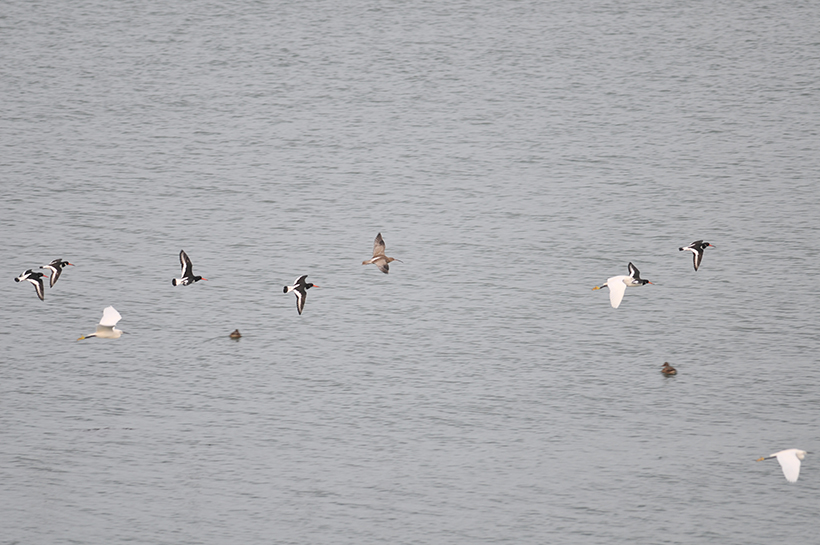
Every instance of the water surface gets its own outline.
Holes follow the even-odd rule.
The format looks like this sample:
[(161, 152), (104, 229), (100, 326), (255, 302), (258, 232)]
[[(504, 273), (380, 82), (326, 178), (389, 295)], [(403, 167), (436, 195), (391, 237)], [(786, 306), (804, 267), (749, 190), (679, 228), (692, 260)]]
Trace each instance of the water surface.
[[(175, 5), (83, 0), (70, 5), (7, 1), (0, 22), (2, 112), (0, 208), (0, 271), (5, 279), (0, 317), (0, 501), (4, 543), (160, 544), (575, 543), (765, 544), (816, 537), (820, 463), (810, 454), (795, 485), (786, 482), (776, 463), (752, 460), (788, 447), (818, 452), (817, 288), (820, 189), (817, 6), (790, 2), (448, 2), (187, 2)], [(30, 288), (11, 279), (59, 256), (74, 263), (41, 303)], [(593, 286), (625, 271), (631, 260), (654, 285), (629, 290), (617, 311)], [(126, 335), (117, 341), (74, 339), (91, 331), (108, 304), (118, 308)], [(388, 276), (362, 265), (380, 231), (395, 262)], [(315, 283), (301, 317), (281, 287), (304, 273)], [(173, 288), (181, 248), (208, 282)], [(713, 242), (698, 273), (680, 247), (698, 238)], [(680, 371), (671, 379), (658, 372), (665, 360)], [(245, 335), (237, 343), (227, 337), (235, 327)]]

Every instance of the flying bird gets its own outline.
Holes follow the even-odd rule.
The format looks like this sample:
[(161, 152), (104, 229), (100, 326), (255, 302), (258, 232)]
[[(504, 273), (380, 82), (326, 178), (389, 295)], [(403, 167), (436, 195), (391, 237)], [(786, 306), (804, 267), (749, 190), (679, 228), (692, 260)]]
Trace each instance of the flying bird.
[(114, 327), (121, 318), (121, 316), (113, 306), (109, 306), (104, 309), (102, 318), (96, 328), (95, 333), (79, 337), (77, 340), (81, 340), (93, 337), (117, 339), (123, 334), (123, 331)]
[(389, 262), (396, 261), (402, 262), (403, 261), (385, 255), (385, 243), (382, 237), (381, 233), (378, 233), (374, 241), (373, 256), (371, 259), (363, 261), (361, 265), (371, 264), (375, 264), (383, 273), (388, 274), (389, 272)]
[(630, 275), (624, 275), (608, 278), (604, 285), (593, 287), (593, 291), (607, 287), (609, 288), (611, 307), (618, 308), (622, 300), (627, 287), (633, 287), (642, 286), (646, 284), (652, 284), (652, 282), (640, 278), (640, 271), (630, 262), (628, 265)]
[(18, 277), (14, 278), (15, 282), (27, 281), (34, 285), (38, 298), (44, 301), (44, 292), (43, 279), (46, 275), (39, 272), (33, 272), (31, 269), (27, 270)]
[(40, 269), (47, 269), (51, 270), (50, 283), (50, 287), (53, 287), (55, 285), (61, 274), (63, 267), (68, 266), (73, 266), (75, 265), (67, 261), (63, 261), (62, 259), (55, 259), (47, 265), (41, 266)]
[(716, 247), (709, 243), (702, 240), (698, 240), (693, 242), (687, 247), (680, 247), (678, 251), (691, 251), (693, 254), (693, 259), (694, 267), (695, 271), (697, 271), (703, 258), (704, 252), (707, 247)]
[(293, 286), (284, 286), (283, 291), (286, 294), (292, 291), (296, 297), (297, 312), (301, 315), (303, 309), (305, 304), (307, 290), (313, 287), (321, 287), (312, 283), (307, 283), (306, 280), (307, 275), (303, 275), (296, 280)]
[(787, 481), (792, 482), (797, 482), (800, 470), (801, 462), (805, 457), (807, 453), (806, 451), (797, 449), (787, 449), (773, 454), (767, 457), (761, 457), (755, 461), (761, 461), (776, 458), (780, 465)]
[(175, 278), (171, 281), (173, 286), (183, 285), (183, 286), (195, 283), (201, 280), (208, 280), (200, 276), (193, 276), (193, 265), (187, 254), (182, 249), (179, 255), (181, 266), (181, 278)]

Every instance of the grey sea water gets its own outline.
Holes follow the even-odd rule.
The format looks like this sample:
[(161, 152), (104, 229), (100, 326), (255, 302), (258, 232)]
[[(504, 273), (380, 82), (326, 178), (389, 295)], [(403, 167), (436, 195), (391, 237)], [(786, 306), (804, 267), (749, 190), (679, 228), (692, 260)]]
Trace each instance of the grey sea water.
[[(818, 315), (820, 127), (820, 5), (809, 2), (377, 1), (239, 2), (37, 2), (8, 0), (0, 8), (0, 279), (0, 543), (280, 544), (811, 543), (820, 529)], [(14, 276), (59, 257), (73, 262), (43, 302)], [(631, 260), (654, 285), (629, 290), (618, 310), (592, 287), (626, 271)], [(797, 484), (787, 483), (776, 462), (753, 460), (787, 447), (809, 450)], [(122, 313), (123, 338), (74, 340), (91, 332), (108, 304)], [(380, 231), (395, 261), (388, 276), (362, 265)], [(281, 287), (304, 273), (315, 283), (301, 317)], [(181, 248), (208, 281), (174, 288)], [(679, 248), (698, 238), (711, 242), (699, 271)], [(676, 378), (659, 374), (664, 360), (678, 368)]]

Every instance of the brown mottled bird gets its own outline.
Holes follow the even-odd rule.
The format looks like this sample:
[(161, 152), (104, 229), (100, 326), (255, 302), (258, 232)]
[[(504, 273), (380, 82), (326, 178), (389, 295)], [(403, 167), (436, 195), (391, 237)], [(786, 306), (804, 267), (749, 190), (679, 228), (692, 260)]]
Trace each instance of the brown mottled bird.
[(396, 261), (402, 262), (403, 261), (385, 255), (385, 243), (382, 237), (381, 233), (378, 233), (374, 241), (373, 256), (371, 259), (363, 261), (361, 265), (371, 264), (375, 264), (383, 273), (388, 274), (389, 272), (389, 262)]

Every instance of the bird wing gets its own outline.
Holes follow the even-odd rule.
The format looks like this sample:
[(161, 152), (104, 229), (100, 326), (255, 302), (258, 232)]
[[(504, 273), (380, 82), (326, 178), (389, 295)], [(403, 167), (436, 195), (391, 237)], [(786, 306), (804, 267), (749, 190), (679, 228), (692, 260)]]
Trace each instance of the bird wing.
[(697, 249), (693, 250), (693, 257), (694, 269), (697, 271), (702, 260), (704, 252), (705, 251), (701, 248), (702, 249)]
[(296, 296), (296, 300), (297, 310), (300, 315), (301, 315), (305, 303), (307, 290), (300, 286), (295, 289), (294, 292)]
[(389, 272), (389, 265), (386, 259), (383, 258), (376, 261), (375, 262), (380, 271), (386, 274), (390, 273)]
[(295, 287), (299, 287), (304, 286), (307, 284), (306, 279), (308, 275), (303, 275), (301, 276), (295, 280), (294, 285)]
[(54, 260), (50, 265), (46, 267), (51, 270), (52, 274), (50, 276), (50, 287), (54, 288), (53, 287), (60, 276), (62, 269), (58, 266), (54, 266), (55, 261), (59, 263), (59, 260)]
[(628, 265), (629, 275), (631, 277), (636, 280), (640, 280), (640, 273), (638, 269), (634, 265), (631, 261)]
[(36, 279), (32, 278), (25, 278), (34, 285), (36, 292), (40, 300), (44, 300), (44, 289), (42, 280), (42, 276)]
[(373, 257), (385, 255), (386, 246), (381, 234), (382, 233), (378, 233), (374, 241), (373, 253)]
[(776, 457), (783, 471), (785, 478), (790, 482), (796, 482), (798, 479), (801, 463), (794, 450), (794, 448), (786, 451), (782, 451), (776, 454)]
[(193, 276), (192, 269), (192, 263), (186, 253), (182, 249), (179, 256), (180, 258), (181, 268), (182, 272), (181, 275), (184, 279), (184, 277)]
[(622, 300), (627, 287), (623, 280), (630, 277), (622, 276), (617, 276), (607, 279), (607, 285), (609, 290), (611, 306), (614, 308), (618, 308)]
[(103, 316), (99, 323), (99, 326), (103, 326), (109, 328), (113, 328), (121, 318), (121, 316), (117, 310), (113, 306), (109, 306), (104, 309)]

